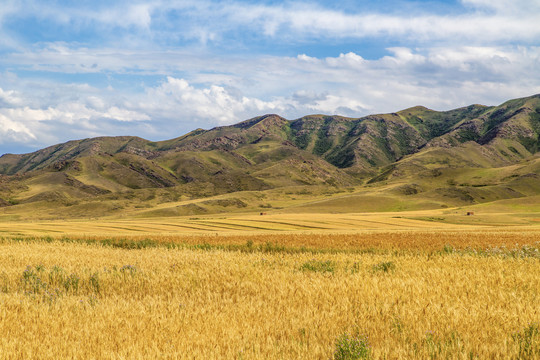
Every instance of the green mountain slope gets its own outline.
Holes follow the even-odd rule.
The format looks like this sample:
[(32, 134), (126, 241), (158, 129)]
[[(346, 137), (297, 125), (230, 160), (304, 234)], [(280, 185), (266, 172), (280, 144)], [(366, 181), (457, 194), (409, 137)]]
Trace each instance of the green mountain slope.
[[(475, 105), (444, 112), (435, 111), (419, 106), (393, 113), (354, 118), (320, 115), (313, 115), (290, 121), (276, 115), (259, 116), (234, 125), (205, 130), (199, 129), (174, 139), (154, 143), (137, 137), (103, 137), (73, 141), (56, 145), (28, 154), (0, 156), (0, 209), (25, 212), (32, 207), (39, 214), (55, 205), (58, 216), (89, 216), (114, 214), (120, 211), (155, 208), (171, 202), (190, 207), (169, 211), (172, 215), (229, 211), (232, 204), (245, 204), (232, 207), (241, 212), (265, 207), (272, 200), (281, 207), (350, 209), (356, 211), (415, 209), (466, 205), (540, 195), (539, 166), (540, 94), (490, 107)], [(182, 203), (216, 196), (217, 202), (192, 205)], [(232, 201), (227, 194), (238, 194)]]

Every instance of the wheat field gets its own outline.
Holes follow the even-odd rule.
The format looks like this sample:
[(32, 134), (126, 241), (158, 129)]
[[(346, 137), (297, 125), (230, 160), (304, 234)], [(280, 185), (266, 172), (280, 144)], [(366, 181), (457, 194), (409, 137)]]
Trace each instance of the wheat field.
[(152, 242), (136, 236), (119, 239), (115, 242), (99, 236), (70, 239), (63, 237), (2, 238), (0, 244), (0, 357), (8, 359), (98, 358), (117, 359), (177, 358), (183, 359), (343, 359), (348, 350), (362, 350), (356, 358), (391, 359), (433, 359), (540, 358), (540, 262), (538, 230), (478, 229), (455, 231), (367, 231), (354, 234), (294, 234), (155, 236)]

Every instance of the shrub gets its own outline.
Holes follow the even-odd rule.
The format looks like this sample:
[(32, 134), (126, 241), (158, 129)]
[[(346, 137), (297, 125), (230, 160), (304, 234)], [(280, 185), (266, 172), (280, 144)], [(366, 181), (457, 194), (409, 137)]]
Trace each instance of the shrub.
[(346, 333), (340, 336), (337, 340), (335, 345), (334, 360), (347, 360), (370, 359), (371, 357), (370, 349), (366, 336), (352, 336)]
[(65, 278), (65, 274), (64, 270), (61, 267), (55, 266), (49, 271), (49, 284), (59, 284), (64, 283)]
[(321, 272), (328, 272), (333, 273), (335, 269), (335, 263), (329, 260), (327, 261), (310, 260), (310, 261), (304, 263), (300, 268), (300, 270), (304, 271)]
[(34, 268), (28, 266), (23, 272), (21, 279), (21, 283), (23, 289), (27, 295), (35, 295), (42, 294), (42, 292), (48, 289), (48, 284), (41, 279), (40, 274), (43, 270), (43, 266), (39, 265)]
[(395, 264), (392, 262), (382, 262), (375, 265), (373, 265), (372, 270), (375, 272), (389, 272), (394, 270), (395, 268)]
[(519, 354), (518, 359), (535, 359), (540, 357), (540, 324), (536, 323), (532, 323), (521, 331), (513, 335), (513, 340), (518, 343), (519, 349)]
[(445, 246), (444, 244), (443, 251), (442, 249), (443, 254), (450, 254), (454, 253), (455, 250), (451, 245), (447, 244)]
[(0, 277), (0, 292), (4, 293), (8, 293), (9, 289), (9, 280), (7, 274), (4, 272), (3, 272)]
[(124, 279), (127, 274), (131, 275), (133, 277), (136, 273), (137, 272), (137, 268), (135, 266), (131, 265), (125, 265), (120, 268), (120, 272), (124, 275)]
[(66, 291), (66, 292), (70, 292), (70, 291), (75, 294), (78, 294), (79, 289), (79, 285), (80, 279), (77, 274), (72, 273), (67, 277), (65, 279), (63, 284)]
[(101, 287), (100, 285), (99, 278), (99, 274), (96, 272), (90, 276), (89, 281), (90, 286), (94, 293), (100, 294)]

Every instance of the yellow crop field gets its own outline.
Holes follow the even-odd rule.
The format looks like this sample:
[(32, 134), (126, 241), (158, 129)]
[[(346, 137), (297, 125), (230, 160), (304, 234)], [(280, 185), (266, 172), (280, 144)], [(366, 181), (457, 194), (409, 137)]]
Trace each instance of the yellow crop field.
[(519, 214), (511, 213), (484, 213), (466, 217), (465, 211), (437, 211), (431, 210), (391, 213), (380, 213), (304, 214), (269, 213), (262, 216), (258, 214), (224, 214), (193, 217), (167, 217), (147, 218), (119, 217), (113, 218), (20, 221), (0, 217), (0, 236), (68, 236), (72, 237), (91, 236), (173, 236), (203, 234), (238, 234), (285, 233), (289, 232), (300, 233), (356, 233), (360, 231), (396, 231), (415, 230), (437, 231), (491, 229), (540, 229), (540, 216), (536, 213)]
[(0, 357), (8, 359), (99, 358), (126, 359), (170, 358), (191, 359), (443, 359), (540, 358), (540, 262), (538, 229), (476, 228), (427, 229), (367, 230), (352, 233), (256, 233), (184, 234), (119, 232), (116, 238), (82, 232), (80, 237), (69, 238), (63, 233), (47, 237), (6, 236), (0, 242)]
[(353, 214), (272, 214), (263, 216), (246, 214), (234, 216), (229, 215), (196, 217), (142, 218), (83, 220), (38, 221), (26, 222), (0, 222), (0, 234), (13, 235), (41, 235), (46, 234), (50, 235), (61, 234), (73, 235), (88, 234), (120, 234), (125, 235), (170, 234), (232, 233), (247, 232), (251, 233), (264, 232), (310, 231), (325, 232), (389, 229), (423, 229), (435, 227), (440, 228), (456, 228), (454, 224), (437, 223), (388, 215)]

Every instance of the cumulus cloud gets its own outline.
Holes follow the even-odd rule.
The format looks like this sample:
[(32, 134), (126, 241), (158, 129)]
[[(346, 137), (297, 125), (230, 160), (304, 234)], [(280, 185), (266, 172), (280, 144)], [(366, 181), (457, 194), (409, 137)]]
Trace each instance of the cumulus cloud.
[(23, 143), (35, 140), (36, 136), (23, 124), (19, 122), (15, 121), (4, 115), (0, 113), (0, 143), (7, 142), (14, 142)]
[(15, 91), (11, 90), (5, 91), (1, 88), (0, 89), (0, 106), (12, 106), (21, 105), (23, 101), (17, 94)]
[[(127, 108), (109, 104), (107, 99), (94, 96), (81, 96), (76, 100), (69, 100), (68, 93), (54, 105), (48, 105), (48, 98), (41, 98), (39, 91), (33, 92), (6, 90), (0, 89), (0, 145), (7, 144), (13, 146), (38, 148), (71, 139), (102, 135), (124, 134), (129, 132), (129, 127), (140, 128), (137, 124), (147, 122), (151, 118), (147, 115)], [(92, 88), (81, 86), (88, 91)], [(69, 86), (63, 89), (68, 90)], [(6, 151), (13, 152), (6, 148)]]
[(267, 102), (254, 98), (249, 98), (245, 96), (239, 96), (226, 90), (224, 87), (215, 85), (205, 88), (196, 88), (192, 86), (184, 79), (179, 79), (168, 76), (166, 82), (157, 87), (148, 89), (146, 94), (142, 103), (142, 109), (161, 118), (173, 119), (179, 115), (183, 117), (197, 121), (215, 123), (230, 123), (238, 119), (239, 114), (262, 112), (275, 109), (276, 105), (271, 102)]
[(27, 122), (43, 122), (52, 121), (70, 125), (83, 121), (104, 118), (128, 122), (134, 121), (149, 120), (148, 115), (112, 106), (104, 111), (97, 110), (80, 103), (72, 102), (74, 103), (66, 103), (62, 104), (57, 107), (49, 107), (45, 109), (34, 109), (27, 106), (23, 107), (7, 108), (0, 109), (1, 114), (15, 123), (21, 124)]
[(301, 91), (285, 96), (275, 96), (269, 100), (264, 100), (239, 94), (237, 90), (214, 85), (207, 87), (198, 88), (191, 85), (184, 79), (168, 77), (166, 82), (157, 87), (148, 89), (147, 93), (141, 101), (141, 110), (153, 114), (155, 118), (168, 119), (176, 119), (180, 122), (184, 119), (189, 119), (195, 123), (207, 125), (218, 125), (231, 124), (252, 117), (267, 113), (278, 113), (285, 116), (291, 115), (315, 113), (338, 114), (354, 116), (365, 112), (366, 106), (357, 99), (325, 93), (318, 93), (311, 91)]

